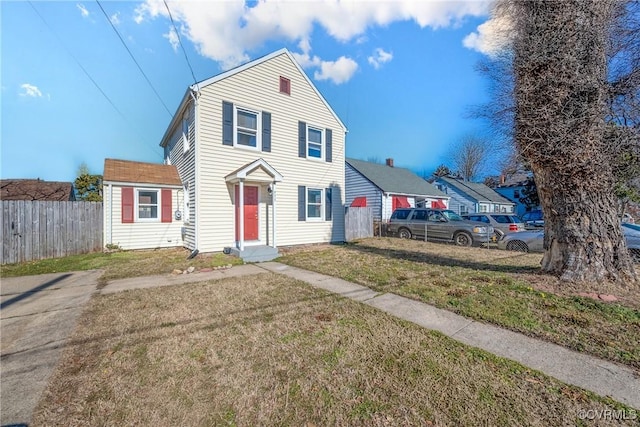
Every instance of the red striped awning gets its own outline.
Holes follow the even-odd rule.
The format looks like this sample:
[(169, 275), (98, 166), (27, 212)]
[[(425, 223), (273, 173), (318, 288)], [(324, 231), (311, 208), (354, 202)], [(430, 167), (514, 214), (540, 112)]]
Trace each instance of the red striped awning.
[(443, 200), (436, 200), (431, 202), (431, 208), (438, 209), (445, 209), (447, 208)]

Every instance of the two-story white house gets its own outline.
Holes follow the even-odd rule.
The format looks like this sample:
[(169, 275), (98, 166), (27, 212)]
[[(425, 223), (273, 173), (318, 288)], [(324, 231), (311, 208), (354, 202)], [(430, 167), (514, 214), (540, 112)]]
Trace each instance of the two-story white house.
[(192, 250), (211, 252), (229, 249), (247, 260), (257, 261), (276, 257), (278, 246), (344, 241), (344, 208), (343, 196), (345, 184), (344, 160), (346, 127), (308, 77), (288, 50), (282, 49), (188, 87), (184, 96), (160, 143), (164, 150), (165, 164), (175, 166), (180, 177), (184, 195), (180, 217), (183, 224), (183, 245)]

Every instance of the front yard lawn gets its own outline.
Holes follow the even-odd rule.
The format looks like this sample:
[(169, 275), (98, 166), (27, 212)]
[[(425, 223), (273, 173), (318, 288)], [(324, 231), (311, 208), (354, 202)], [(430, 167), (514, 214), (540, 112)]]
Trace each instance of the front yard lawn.
[(294, 266), (342, 278), (371, 288), (380, 292), (389, 292), (413, 298), (483, 322), (491, 323), (640, 369), (640, 296), (637, 288), (617, 295), (619, 302), (606, 303), (575, 295), (580, 291), (591, 291), (562, 285), (554, 278), (536, 273), (541, 259), (541, 254), (524, 254), (479, 248), (463, 248), (442, 244), (387, 238), (377, 238), (340, 246), (315, 246), (288, 251), (279, 261)]
[[(282, 275), (267, 274), (202, 283), (94, 296), (81, 319), (32, 419), (34, 425), (150, 425), (157, 426), (266, 425), (307, 426), (342, 425), (504, 425), (537, 426), (582, 424), (581, 414), (631, 410), (512, 362), (464, 345), (445, 336), (395, 318), (373, 308), (308, 286)], [(635, 421), (602, 418), (597, 425), (632, 425)]]
[(171, 273), (175, 269), (184, 270), (191, 266), (198, 268), (211, 268), (220, 266), (242, 264), (242, 259), (221, 253), (209, 254), (201, 254), (190, 260), (186, 260), (191, 251), (181, 248), (170, 248), (166, 249), (129, 251), (122, 251), (106, 253), (95, 253), (34, 261), (16, 264), (4, 265), (0, 267), (1, 277), (12, 277), (50, 273), (99, 269), (105, 270), (100, 280), (103, 284), (110, 280), (132, 277)]

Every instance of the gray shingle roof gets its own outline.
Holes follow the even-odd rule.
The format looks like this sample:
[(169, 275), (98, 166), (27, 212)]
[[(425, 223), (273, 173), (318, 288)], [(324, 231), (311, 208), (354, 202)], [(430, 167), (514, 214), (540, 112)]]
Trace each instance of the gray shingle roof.
[(435, 187), (409, 170), (404, 168), (392, 167), (381, 164), (347, 158), (346, 162), (361, 174), (384, 192), (388, 193), (443, 198), (450, 198), (445, 194)]
[(459, 191), (466, 194), (472, 198), (478, 201), (513, 205), (515, 204), (484, 184), (470, 182), (448, 177), (440, 177), (439, 180), (441, 180), (451, 187), (455, 187)]

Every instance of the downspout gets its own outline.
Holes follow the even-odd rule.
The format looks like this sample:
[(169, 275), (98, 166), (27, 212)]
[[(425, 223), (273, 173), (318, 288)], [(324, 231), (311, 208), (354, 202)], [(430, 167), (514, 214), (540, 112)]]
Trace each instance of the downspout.
[(194, 104), (194, 140), (193, 144), (194, 156), (194, 185), (195, 187), (193, 191), (194, 215), (194, 250), (197, 251), (199, 244), (199, 233), (200, 211), (199, 198), (198, 196), (200, 188), (199, 173), (199, 110), (198, 105), (199, 93), (199, 89), (196, 85), (196, 89), (191, 90), (190, 94)]
[(109, 207), (110, 211), (109, 216), (109, 239), (108, 237), (109, 244), (113, 244), (112, 237), (113, 239), (113, 184), (109, 183)]

